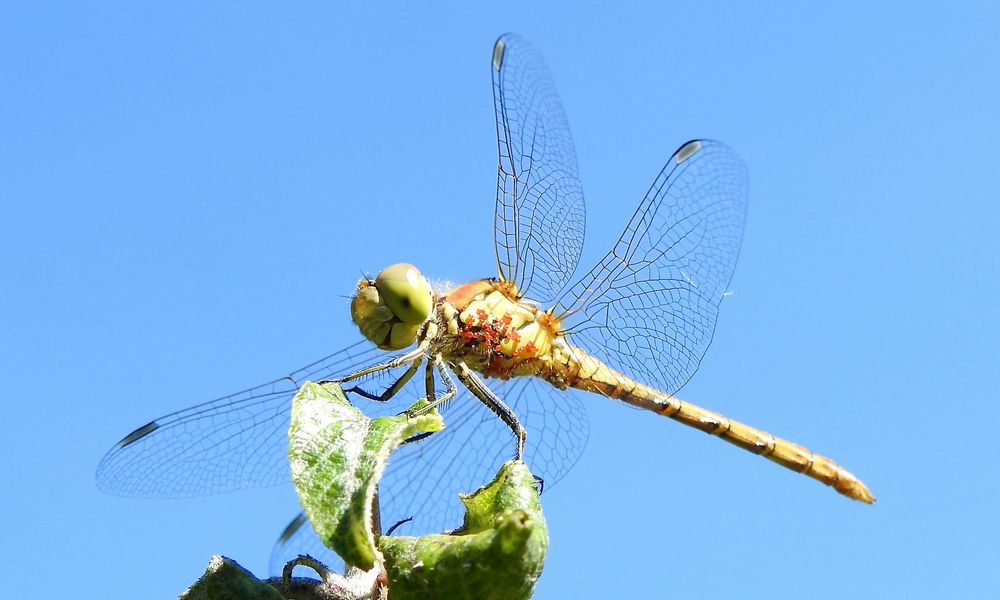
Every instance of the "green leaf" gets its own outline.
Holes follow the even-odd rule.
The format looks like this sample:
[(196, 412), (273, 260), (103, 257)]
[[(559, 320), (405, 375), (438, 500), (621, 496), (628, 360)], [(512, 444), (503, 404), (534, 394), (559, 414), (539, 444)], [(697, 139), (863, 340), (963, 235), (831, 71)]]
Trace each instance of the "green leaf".
[(383, 557), (376, 546), (372, 529), (374, 495), (389, 456), (406, 438), (419, 433), (439, 431), (445, 425), (436, 410), (413, 417), (402, 415), (371, 420), (348, 402), (338, 385), (306, 382), (293, 399), (290, 431), (289, 456), (293, 480), (301, 503), (312, 525), (322, 541), (341, 556), (348, 564), (368, 571)]
[(404, 536), (379, 538), (379, 546), (384, 556), (389, 579), (389, 590), (393, 600), (424, 600), (454, 598), (475, 598), (479, 600), (528, 599), (541, 572), (549, 540), (534, 479), (522, 461), (511, 461), (502, 466), (495, 480), (469, 495), (460, 496), (467, 510), (463, 527), (452, 534), (434, 534), (418, 538)]
[(229, 558), (216, 555), (212, 557), (204, 574), (186, 591), (180, 596), (181, 600), (282, 600), (283, 596), (272, 586), (255, 578), (251, 573)]

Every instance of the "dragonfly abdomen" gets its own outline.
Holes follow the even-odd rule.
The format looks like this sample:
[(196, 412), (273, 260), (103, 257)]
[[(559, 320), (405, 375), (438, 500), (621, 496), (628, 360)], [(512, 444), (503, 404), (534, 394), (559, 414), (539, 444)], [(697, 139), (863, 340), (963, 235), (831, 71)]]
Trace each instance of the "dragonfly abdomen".
[(635, 381), (609, 368), (597, 359), (576, 350), (566, 365), (566, 371), (570, 374), (564, 381), (571, 387), (601, 394), (656, 413), (720, 438), (748, 451), (765, 457), (778, 464), (824, 483), (847, 497), (871, 504), (876, 499), (863, 483), (854, 475), (829, 458), (814, 453), (804, 447), (659, 391)]

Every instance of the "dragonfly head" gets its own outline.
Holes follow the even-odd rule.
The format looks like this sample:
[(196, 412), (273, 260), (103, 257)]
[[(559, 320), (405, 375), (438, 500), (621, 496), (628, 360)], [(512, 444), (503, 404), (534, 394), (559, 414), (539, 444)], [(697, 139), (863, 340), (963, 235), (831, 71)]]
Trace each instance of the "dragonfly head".
[(382, 270), (374, 280), (362, 279), (351, 304), (352, 318), (366, 338), (384, 350), (395, 350), (407, 347), (414, 342), (421, 325), (428, 319), (433, 305), (433, 294), (429, 284), (416, 267), (406, 263), (397, 263)]

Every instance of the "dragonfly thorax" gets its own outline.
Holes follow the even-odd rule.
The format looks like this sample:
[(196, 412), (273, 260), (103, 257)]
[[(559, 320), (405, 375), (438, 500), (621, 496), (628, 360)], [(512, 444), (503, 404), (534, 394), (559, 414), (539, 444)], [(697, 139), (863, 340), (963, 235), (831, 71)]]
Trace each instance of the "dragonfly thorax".
[(490, 377), (508, 378), (513, 376), (535, 374), (542, 360), (546, 360), (558, 336), (559, 321), (532, 303), (519, 298), (512, 298), (508, 290), (500, 281), (482, 280), (458, 286), (446, 294), (440, 306), (447, 343), (442, 344), (451, 358), (460, 358), (472, 368)]
[(430, 315), (433, 305), (433, 294), (429, 284), (416, 267), (406, 263), (397, 263), (382, 270), (374, 280), (364, 279), (358, 282), (357, 291), (351, 303), (352, 318), (364, 336), (382, 349), (394, 351), (413, 344), (421, 327)]

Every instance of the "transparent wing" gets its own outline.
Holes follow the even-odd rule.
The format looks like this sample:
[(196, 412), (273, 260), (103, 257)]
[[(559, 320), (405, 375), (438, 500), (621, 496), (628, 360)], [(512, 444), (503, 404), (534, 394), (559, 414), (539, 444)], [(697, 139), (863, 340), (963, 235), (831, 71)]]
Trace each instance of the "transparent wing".
[(290, 480), (287, 456), (287, 436), (292, 398), (303, 381), (332, 378), (374, 363), (385, 357), (385, 353), (363, 340), (277, 380), (164, 416), (137, 429), (118, 442), (101, 460), (96, 475), (98, 487), (108, 493), (125, 496), (166, 498), (208, 495), (244, 488), (269, 486)]
[[(207, 495), (245, 488), (268, 486), (291, 481), (287, 461), (287, 438), (291, 401), (301, 382), (337, 377), (385, 359), (385, 353), (363, 340), (280, 379), (162, 417), (143, 426), (126, 436), (105, 455), (97, 469), (97, 484), (103, 491), (117, 495), (161, 498)], [(511, 431), (463, 387), (457, 396), (442, 409), (447, 429), (420, 441), (405, 445), (394, 454), (380, 485), (383, 526), (411, 517), (405, 533), (440, 531), (459, 526), (463, 515), (456, 494), (471, 491), (492, 479), (500, 464), (514, 455), (514, 440)], [(545, 382), (525, 379), (501, 383), (497, 390), (518, 415), (530, 436), (524, 460), (550, 487), (572, 467), (584, 449), (589, 435), (589, 422), (585, 407), (573, 393), (560, 391)], [(414, 377), (391, 401), (380, 403), (353, 396), (352, 401), (373, 417), (400, 413), (424, 394), (422, 377)], [(276, 545), (271, 564), (284, 565), (284, 558), (305, 551), (315, 555), (321, 546), (308, 524), (294, 529)], [(369, 390), (385, 389), (400, 371), (368, 378), (360, 383)]]
[[(382, 523), (385, 528), (402, 519), (413, 518), (399, 530), (406, 534), (419, 534), (457, 528), (461, 523), (464, 511), (457, 497), (458, 492), (469, 493), (492, 480), (502, 463), (514, 457), (516, 446), (513, 434), (503, 422), (470, 393), (463, 390), (442, 412), (446, 428), (442, 435), (433, 435), (419, 442), (402, 446), (393, 456), (380, 486)], [(556, 389), (546, 382), (528, 378), (519, 378), (493, 388), (514, 411), (527, 431), (524, 460), (535, 475), (542, 478), (546, 486), (554, 484), (574, 465), (585, 447), (589, 434), (589, 421), (585, 407), (576, 394)]]
[(578, 173), (574, 145), (565, 116), (548, 71), (539, 53), (525, 40), (509, 34), (498, 39), (494, 47), (492, 67), (499, 159), (495, 216), (495, 248), (500, 280), (514, 282), (522, 294), (540, 301), (550, 300), (563, 288), (577, 267), (582, 249), (585, 231), (585, 205)]
[[(417, 535), (454, 529), (461, 525), (464, 510), (458, 499), (458, 493), (468, 493), (492, 480), (501, 464), (513, 457), (515, 447), (513, 434), (499, 419), (466, 390), (460, 387), (460, 393), (441, 411), (446, 427), (444, 431), (399, 448), (392, 456), (380, 485), (380, 508), (382, 528), (386, 529), (405, 519), (412, 519), (397, 530), (400, 535)], [(535, 474), (543, 479), (546, 492), (572, 468), (584, 449), (589, 435), (589, 421), (585, 407), (575, 391), (561, 391), (544, 382), (522, 377), (493, 387), (517, 414), (528, 433), (524, 459)], [(270, 565), (272, 573), (280, 572), (281, 566), (300, 553), (323, 555), (322, 545), (308, 523), (298, 523), (295, 529), (282, 534), (272, 551)]]
[(745, 165), (731, 149), (718, 141), (696, 140), (684, 144), (674, 153), (652, 185), (617, 243), (601, 262), (564, 293), (556, 304), (555, 313), (564, 316), (570, 339), (617, 370), (670, 394), (676, 393), (696, 371), (714, 333), (718, 308), (732, 275), (739, 252), (745, 218), (748, 186)]

